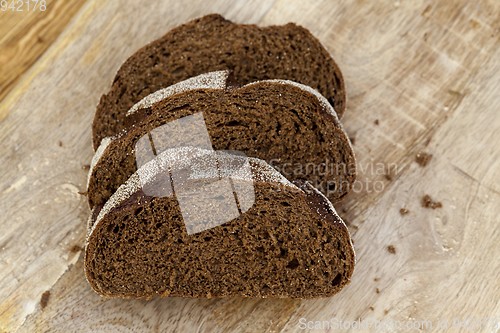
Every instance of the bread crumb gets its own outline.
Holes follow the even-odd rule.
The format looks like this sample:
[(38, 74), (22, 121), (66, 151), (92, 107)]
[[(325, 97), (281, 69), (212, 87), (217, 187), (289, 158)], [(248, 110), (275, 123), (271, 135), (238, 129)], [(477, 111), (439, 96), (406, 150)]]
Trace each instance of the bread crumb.
[(354, 137), (350, 137), (349, 140), (350, 140), (352, 145), (355, 145), (356, 138)]
[(40, 303), (42, 311), (46, 306), (47, 306), (50, 295), (50, 291), (48, 290), (42, 294)]
[(402, 208), (400, 209), (400, 213), (401, 215), (405, 215), (408, 214), (410, 211), (408, 209)]
[(81, 195), (87, 196), (88, 195), (88, 191), (83, 192), (81, 191), (76, 192)]
[(422, 152), (418, 152), (416, 155), (416, 161), (421, 167), (425, 167), (429, 162), (431, 159), (433, 155), (431, 154), (426, 153)]
[(376, 293), (379, 294), (380, 292), (378, 288), (376, 288)]
[(457, 97), (461, 97), (462, 96), (462, 92), (461, 94), (460, 92), (455, 90), (449, 89), (448, 92), (450, 94), (453, 96)]
[(380, 278), (374, 278), (375, 283), (376, 282), (380, 280)]
[(63, 143), (62, 145), (62, 141), (59, 141), (59, 146), (62, 147)]
[(387, 310), (384, 311), (385, 315), (386, 315), (390, 312)]
[(426, 208), (430, 208), (434, 209), (438, 208), (442, 208), (442, 203), (440, 202), (433, 202), (431, 197), (428, 195), (424, 195), (424, 196), (422, 199), (422, 207)]
[(70, 250), (70, 252), (72, 252), (73, 253), (82, 251), (83, 249), (82, 247), (78, 245), (74, 245)]
[(374, 307), (370, 307), (370, 310), (374, 311)]
[(386, 174), (385, 177), (388, 181), (392, 181), (392, 176), (390, 174)]
[(379, 120), (377, 119), (374, 121), (375, 125), (379, 125)]
[(394, 246), (393, 245), (389, 245), (387, 248), (390, 253), (395, 254), (396, 254), (396, 251)]
[(90, 164), (84, 164), (86, 165), (82, 165), (82, 169), (85, 170), (89, 170), (90, 168)]

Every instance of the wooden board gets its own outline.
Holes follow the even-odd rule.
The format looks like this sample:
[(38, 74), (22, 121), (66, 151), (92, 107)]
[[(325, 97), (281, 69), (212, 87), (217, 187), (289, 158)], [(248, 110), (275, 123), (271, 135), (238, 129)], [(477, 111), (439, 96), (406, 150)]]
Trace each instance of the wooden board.
[[(2, 37), (15, 28), (18, 37), (0, 43), (0, 86), (11, 91), (0, 103), (0, 229), (0, 332), (265, 332), (330, 331), (323, 322), (338, 319), (349, 321), (374, 319), (416, 325), (424, 321), (432, 322), (432, 331), (440, 331), (437, 320), (447, 319), (451, 331), (454, 318), (500, 318), (499, 245), (500, 229), (500, 118), (497, 111), (500, 106), (500, 3), (492, 0), (468, 1), (284, 1), (161, 1), (157, 2), (94, 0), (72, 2), (75, 7), (54, 0), (51, 18), (30, 16), (13, 18), (6, 12), (0, 12), (0, 18), (10, 24), (1, 26)], [(77, 192), (84, 191), (87, 171), (81, 168), (92, 159), (90, 123), (100, 95), (108, 90), (117, 67), (136, 49), (184, 21), (216, 11), (234, 22), (265, 25), (295, 22), (306, 27), (325, 44), (342, 69), (346, 79), (348, 102), (343, 122), (349, 136), (355, 140), (359, 185), (337, 209), (348, 223), (357, 255), (357, 263), (351, 284), (333, 298), (316, 300), (196, 299), (170, 298), (145, 301), (100, 298), (83, 277), (82, 251), (88, 208), (85, 198)], [(51, 36), (46, 49), (32, 47), (34, 29), (23, 28), (44, 21)], [(414, 162), (417, 151), (429, 152), (434, 156), (424, 169)], [(425, 193), (443, 204), (442, 208), (430, 209), (420, 206)], [(5, 55), (13, 48), (22, 50), (20, 58)], [(50, 294), (42, 309), (41, 298), (47, 290)], [(399, 209), (406, 208), (411, 212), (402, 216)], [(359, 331), (375, 332), (373, 326)], [(485, 331), (499, 331), (490, 325)], [(387, 250), (392, 244), (395, 254)]]

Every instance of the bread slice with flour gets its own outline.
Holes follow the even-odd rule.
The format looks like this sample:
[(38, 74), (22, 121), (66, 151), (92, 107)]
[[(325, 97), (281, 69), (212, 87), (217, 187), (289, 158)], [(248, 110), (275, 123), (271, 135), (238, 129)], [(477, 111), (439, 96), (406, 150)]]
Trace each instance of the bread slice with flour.
[[(290, 180), (305, 180), (322, 190), (333, 203), (344, 198), (352, 188), (356, 172), (354, 154), (349, 141), (332, 107), (324, 97), (308, 86), (285, 80), (270, 80), (255, 82), (238, 88), (228, 85), (229, 72), (223, 71), (201, 75), (156, 92), (133, 106), (127, 113), (129, 126), (116, 137), (105, 138), (94, 157), (88, 179), (89, 206), (101, 205), (137, 170), (145, 156), (152, 156), (154, 151), (159, 154), (163, 149), (190, 146), (219, 150), (239, 150), (248, 156), (265, 160)], [(151, 148), (150, 143), (156, 148)]]
[[(201, 298), (238, 296), (247, 297), (285, 297), (301, 299), (328, 297), (338, 293), (350, 280), (355, 265), (355, 256), (348, 230), (328, 200), (310, 184), (298, 181), (293, 184), (262, 160), (190, 147), (167, 150), (146, 163), (124, 183), (102, 207), (96, 206), (89, 221), (85, 252), (85, 271), (87, 279), (96, 292), (105, 297), (142, 298), (176, 296)], [(197, 200), (199, 209), (188, 211), (182, 200)]]
[(126, 127), (124, 120), (127, 111), (144, 97), (158, 90), (197, 75), (213, 71), (229, 69), (233, 71), (237, 81), (243, 84), (266, 79), (284, 79), (298, 82), (312, 87), (324, 95), (341, 119), (345, 109), (346, 99), (343, 77), (339, 68), (323, 45), (306, 29), (292, 23), (281, 26), (271, 26), (262, 28), (255, 25), (234, 24), (219, 15), (213, 14), (196, 19), (175, 28), (159, 39), (148, 44), (131, 56), (120, 68), (115, 77), (110, 91), (102, 96), (98, 105), (93, 123), (93, 144), (95, 150), (105, 137), (113, 136)]

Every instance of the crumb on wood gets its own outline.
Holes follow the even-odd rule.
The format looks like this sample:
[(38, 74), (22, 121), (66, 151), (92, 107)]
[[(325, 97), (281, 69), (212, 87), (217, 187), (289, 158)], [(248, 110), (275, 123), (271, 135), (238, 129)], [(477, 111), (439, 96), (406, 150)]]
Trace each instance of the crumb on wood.
[(423, 152), (418, 152), (416, 155), (416, 161), (421, 167), (425, 167), (429, 162), (433, 156), (434, 155)]
[(354, 225), (352, 225), (353, 230), (354, 229), (357, 230), (360, 228), (358, 226)]
[(379, 288), (376, 288), (376, 293), (379, 294), (380, 293)]
[(400, 213), (401, 215), (405, 215), (408, 214), (410, 211), (408, 209), (402, 208), (400, 209)]
[(48, 290), (42, 294), (40, 303), (42, 311), (47, 305), (49, 300), (50, 295), (50, 291)]
[(379, 125), (379, 120), (377, 119), (374, 121), (375, 125)]
[(380, 278), (374, 278), (375, 283), (376, 282), (380, 280)]
[(393, 245), (389, 245), (387, 248), (390, 253), (395, 254), (396, 254), (396, 250), (394, 246)]
[(82, 247), (78, 245), (74, 245), (70, 250), (70, 252), (72, 252), (73, 253), (82, 251), (83, 249)]
[(352, 145), (355, 145), (356, 138), (354, 137), (349, 137), (349, 141), (350, 140)]
[(87, 196), (88, 195), (88, 191), (83, 192), (81, 191), (76, 192), (81, 195)]
[(462, 92), (461, 94), (460, 92), (455, 90), (449, 89), (448, 92), (450, 94), (453, 96), (460, 97), (462, 96)]
[(59, 141), (59, 146), (62, 147), (63, 143), (62, 145), (62, 141)]
[(428, 195), (424, 195), (422, 199), (422, 207), (426, 208), (430, 208), (434, 209), (438, 208), (442, 208), (442, 203), (440, 202), (436, 202), (432, 201), (432, 198)]
[(431, 10), (431, 5), (428, 5), (424, 10), (421, 15), (424, 16), (428, 11), (429, 13), (430, 8)]
[(374, 307), (371, 306), (370, 309), (372, 311), (374, 311)]
[(85, 170), (89, 170), (90, 168), (90, 164), (84, 164), (86, 165), (82, 165), (82, 169)]
[(392, 181), (392, 176), (390, 174), (386, 174), (385, 177), (388, 181)]
[(385, 315), (386, 315), (390, 312), (387, 310), (384, 311)]

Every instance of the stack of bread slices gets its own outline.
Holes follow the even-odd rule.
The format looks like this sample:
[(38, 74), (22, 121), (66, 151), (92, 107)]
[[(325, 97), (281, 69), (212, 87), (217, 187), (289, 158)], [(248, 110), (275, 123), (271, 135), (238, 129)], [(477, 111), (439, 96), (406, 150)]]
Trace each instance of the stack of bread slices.
[(322, 44), (305, 29), (292, 23), (282, 26), (261, 27), (235, 24), (218, 15), (209, 15), (179, 26), (136, 52), (118, 70), (110, 91), (101, 97), (92, 126), (95, 153), (88, 176), (88, 197), (91, 210), (85, 248), (85, 274), (92, 288), (103, 297), (144, 298), (174, 296), (203, 298), (241, 296), (245, 297), (314, 298), (333, 296), (349, 283), (355, 265), (355, 255), (347, 228), (332, 206), (348, 194), (355, 179), (355, 161), (352, 148), (340, 121), (345, 108), (345, 91), (341, 71)]

